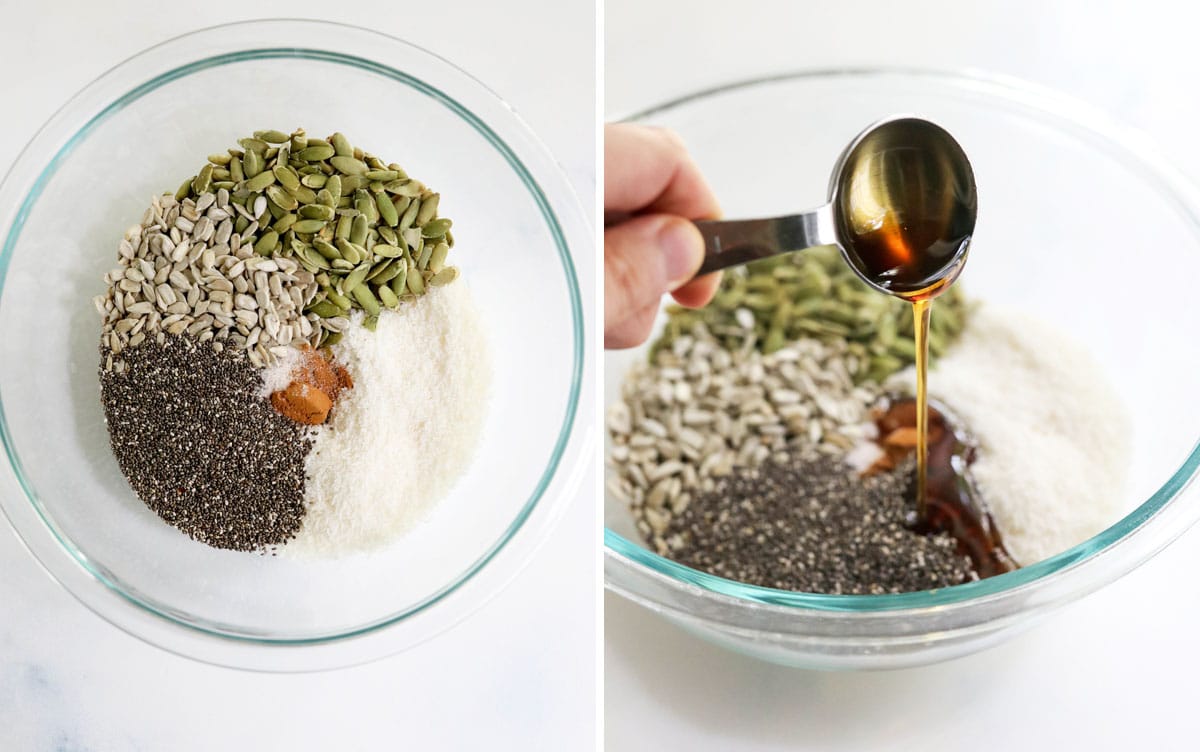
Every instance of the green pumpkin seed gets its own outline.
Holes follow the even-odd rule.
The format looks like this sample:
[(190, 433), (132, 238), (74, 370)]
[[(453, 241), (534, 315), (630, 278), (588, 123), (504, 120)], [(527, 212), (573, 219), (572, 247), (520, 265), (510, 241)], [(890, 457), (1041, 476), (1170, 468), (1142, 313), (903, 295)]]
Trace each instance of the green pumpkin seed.
[(199, 172), (192, 182), (192, 190), (197, 195), (207, 192), (211, 184), (214, 167), (212, 164), (206, 164)]
[(216, 165), (227, 166), (233, 157), (227, 153), (222, 154), (211, 154), (207, 157), (208, 161)]
[(309, 306), (306, 310), (306, 312), (316, 313), (320, 318), (332, 318), (339, 317), (344, 315), (344, 310), (332, 302), (327, 300), (321, 300)]
[(369, 259), (370, 255), (363, 246), (341, 239), (337, 239), (335, 243), (342, 257), (354, 264), (358, 263), (365, 259)]
[(452, 224), (451, 220), (447, 218), (440, 218), (429, 222), (421, 228), (422, 236), (426, 238), (436, 238), (444, 236), (450, 228)]
[(379, 318), (378, 315), (369, 315), (364, 317), (362, 325), (368, 330), (374, 332), (377, 326)]
[(428, 268), (437, 273), (443, 269), (449, 250), (449, 246), (445, 242), (441, 242), (434, 247), (428, 262)]
[(380, 285), (375, 288), (375, 293), (382, 305), (389, 309), (395, 309), (399, 304), (399, 299), (391, 289), (385, 285)]
[(379, 235), (383, 242), (396, 247), (400, 241), (394, 231), (390, 228), (385, 226), (381, 226), (376, 228)]
[(265, 157), (266, 153), (270, 147), (265, 141), (257, 138), (242, 138), (237, 141), (247, 153), (254, 152)]
[(368, 285), (358, 284), (353, 287), (352, 294), (354, 298), (368, 315), (372, 317), (377, 317), (381, 311), (379, 302), (371, 291)]
[(375, 201), (379, 216), (386, 224), (393, 227), (397, 225), (399, 220), (399, 216), (390, 198), (385, 193), (375, 194)]
[(182, 183), (174, 194), (174, 198), (178, 201), (182, 201), (183, 199), (187, 198), (191, 191), (196, 177), (194, 176), (187, 179)]
[(262, 235), (254, 244), (255, 253), (259, 255), (266, 255), (273, 251), (279, 240), (279, 233), (273, 230), (269, 230)]
[(401, 179), (389, 183), (384, 187), (387, 191), (396, 195), (412, 198), (419, 197), (424, 189), (424, 186), (418, 181), (407, 179)]
[(287, 191), (296, 198), (300, 203), (309, 204), (316, 202), (316, 194), (313, 190), (299, 184), (296, 188)]
[(331, 269), (329, 262), (319, 254), (309, 248), (301, 247), (295, 249), (295, 254), (302, 262), (306, 262), (306, 265), (310, 267), (309, 271), (323, 270), (327, 270)]
[(419, 199), (413, 199), (398, 223), (397, 230), (402, 232), (409, 228), (413, 223), (420, 210), (421, 202)]
[(366, 163), (352, 157), (339, 155), (329, 158), (329, 162), (334, 168), (347, 175), (364, 176), (370, 169)]
[(324, 187), (333, 197), (336, 201), (342, 197), (342, 180), (340, 176), (336, 175), (332, 175), (327, 178)]
[(287, 231), (299, 218), (294, 214), (289, 213), (280, 218), (272, 225), (272, 229), (281, 234)]
[(372, 250), (374, 254), (385, 258), (397, 258), (403, 255), (404, 249), (394, 245), (382, 244), (376, 244)]
[(332, 214), (337, 201), (328, 190), (323, 188), (316, 193), (316, 202), (321, 205), (329, 208)]
[(365, 187), (370, 183), (365, 178), (357, 175), (350, 175), (346, 174), (341, 176), (342, 196), (352, 196), (355, 191)]
[(323, 188), (329, 179), (322, 173), (318, 172), (314, 174), (306, 174), (301, 177), (301, 183), (306, 186), (315, 190)]
[(299, 212), (300, 216), (309, 219), (319, 219), (329, 221), (335, 218), (334, 210), (328, 206), (320, 204), (311, 204), (300, 207)]
[(365, 244), (370, 228), (370, 224), (367, 217), (360, 214), (356, 214), (351, 217), (350, 231), (348, 237), (349, 241), (357, 245), (361, 245)]
[(422, 227), (435, 218), (440, 200), (440, 194), (435, 193), (426, 199), (422, 200), (421, 208), (415, 220), (415, 224)]
[(278, 130), (262, 130), (253, 132), (254, 138), (267, 143), (276, 144), (281, 144), (289, 142), (290, 136)]
[(408, 271), (407, 262), (400, 263), (400, 267), (396, 276), (391, 279), (389, 286), (399, 299), (403, 299), (404, 296), (409, 293), (407, 286), (407, 281)]
[(242, 165), (242, 160), (234, 156), (229, 163), (229, 167), (231, 179), (235, 182), (242, 182), (245, 178)]
[(331, 301), (345, 311), (350, 311), (352, 307), (352, 301), (347, 297), (339, 293), (331, 287), (322, 288), (326, 294), (327, 299)]
[(356, 265), (342, 258), (338, 258), (330, 261), (329, 264), (335, 270), (351, 271), (355, 268)]
[(429, 281), (430, 285), (435, 286), (440, 286), (448, 284), (452, 282), (458, 278), (459, 274), (458, 267), (450, 266), (444, 268), (432, 276)]
[(292, 226), (292, 230), (297, 233), (306, 234), (316, 233), (325, 227), (326, 222), (318, 219), (301, 219)]
[(249, 150), (245, 154), (242, 166), (244, 174), (247, 178), (251, 178), (259, 174), (264, 169), (264, 162), (260, 152)]
[(330, 136), (330, 141), (334, 149), (337, 156), (344, 157), (352, 157), (355, 151), (346, 137), (342, 133), (338, 132)]
[(372, 181), (388, 182), (396, 180), (399, 177), (397, 172), (385, 169), (374, 169), (369, 171), (363, 176)]
[(297, 155), (302, 159), (309, 162), (315, 162), (325, 160), (335, 155), (335, 151), (334, 147), (326, 143), (322, 142), (315, 145), (311, 145), (299, 151)]
[(293, 211), (299, 208), (299, 203), (296, 198), (282, 187), (278, 185), (269, 185), (265, 190), (267, 197), (279, 207), (282, 209)]
[(295, 171), (291, 168), (286, 166), (281, 165), (273, 168), (272, 172), (280, 185), (289, 190), (293, 190), (300, 186), (300, 179)]
[(341, 255), (335, 246), (327, 241), (318, 238), (313, 240), (313, 246), (320, 255), (327, 259), (331, 260), (341, 258)]
[(264, 171), (249, 179), (243, 182), (243, 189), (253, 192), (261, 192), (269, 186), (271, 186), (275, 183), (276, 177), (272, 172)]
[(401, 271), (407, 267), (407, 261), (401, 258), (391, 261), (385, 260), (375, 265), (379, 269), (368, 276), (368, 281), (377, 285), (386, 283), (395, 278)]
[(337, 344), (343, 339), (343, 332), (326, 332), (323, 336), (318, 347), (327, 348)]
[(418, 256), (417, 267), (423, 271), (427, 269), (434, 247), (432, 244), (425, 244)]
[(407, 286), (409, 291), (416, 295), (422, 295), (425, 291), (424, 280), (420, 272), (412, 262), (409, 262), (407, 273)]
[(343, 239), (350, 239), (352, 231), (352, 222), (355, 215), (347, 215), (343, 214), (339, 216), (336, 228), (336, 237)]

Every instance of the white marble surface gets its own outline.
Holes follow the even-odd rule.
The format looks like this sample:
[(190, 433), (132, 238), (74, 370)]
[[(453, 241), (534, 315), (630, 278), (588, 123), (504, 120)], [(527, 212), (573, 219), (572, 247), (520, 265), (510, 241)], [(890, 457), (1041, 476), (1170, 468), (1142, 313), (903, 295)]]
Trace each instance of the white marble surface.
[[(554, 535), (512, 585), (456, 629), (409, 652), (362, 667), (312, 675), (255, 675), (198, 664), (145, 645), (94, 616), (45, 575), (5, 524), (0, 522), (0, 750), (83, 752), (183, 750), (590, 749), (595, 735), (596, 667), (595, 510), (586, 492), (562, 519)], [(398, 3), (370, 0), (346, 4), (297, 0), (283, 5), (219, 0), (181, 4), (115, 0), (107, 3), (77, 2), (5, 3), (0, 33), (0, 169), (5, 169), (38, 126), (70, 95), (108, 67), (143, 48), (189, 30), (227, 21), (284, 14), (358, 24), (409, 38), (473, 72), (516, 107), (562, 163), (587, 208), (594, 202), (594, 7), (591, 3), (477, 2)], [(0, 493), (18, 494), (10, 473), (2, 473)], [(583, 284), (592, 283), (584, 263)]]
[[(605, 597), (605, 746), (613, 750), (921, 750), (1195, 749), (1191, 674), (1200, 661), (1200, 598), (1195, 582), (1200, 566), (1200, 530), (1192, 530), (1151, 562), (1111, 586), (1063, 610), (1018, 638), (985, 653), (933, 667), (877, 674), (824, 674), (773, 667), (714, 648), (613, 595)], [(1192, 146), (1200, 105), (1194, 83), (1200, 70), (1194, 35), (1197, 11), (1170, 2), (1039, 2), (975, 3), (935, 0), (892, 3), (849, 0), (835, 3), (759, 2), (737, 5), (715, 1), (608, 0), (606, 8), (606, 114), (613, 117), (715, 83), (787, 70), (879, 64), (981, 69), (1016, 76), (1072, 93), (1151, 135), (1164, 151), (1178, 149), (1175, 164), (1200, 183), (1200, 155)]]

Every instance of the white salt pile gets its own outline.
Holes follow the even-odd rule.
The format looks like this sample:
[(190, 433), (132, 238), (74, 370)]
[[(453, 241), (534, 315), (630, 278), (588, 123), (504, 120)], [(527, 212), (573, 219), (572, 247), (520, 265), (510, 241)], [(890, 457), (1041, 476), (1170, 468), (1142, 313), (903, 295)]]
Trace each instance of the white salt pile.
[[(981, 445), (971, 470), (981, 493), (992, 512), (1009, 553), (1024, 567), (1083, 542), (1122, 517), (1126, 475), (1129, 463), (1131, 423), (1123, 404), (1084, 348), (1044, 322), (1016, 312), (985, 305), (975, 311), (960, 341), (930, 370), (929, 391), (959, 417)], [(896, 376), (891, 388), (912, 389), (912, 370)]]
[(486, 414), (491, 372), (487, 339), (465, 282), (431, 289), (425, 296), (394, 311), (382, 311), (375, 333), (354, 322), (334, 349), (335, 359), (348, 369), (354, 381), (353, 389), (343, 392), (328, 423), (314, 429), (315, 443), (306, 460), (306, 515), (297, 536), (283, 551), (303, 557), (340, 555), (373, 550), (389, 544), (421, 520), (467, 468), (477, 445)]

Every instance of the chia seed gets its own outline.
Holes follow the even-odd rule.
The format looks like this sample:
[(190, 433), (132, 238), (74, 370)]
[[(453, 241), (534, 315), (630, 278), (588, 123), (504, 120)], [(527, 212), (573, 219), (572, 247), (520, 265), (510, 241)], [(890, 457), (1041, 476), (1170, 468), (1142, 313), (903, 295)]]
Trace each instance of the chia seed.
[(709, 493), (699, 494), (671, 523), (665, 537), (673, 542), (670, 557), (688, 566), (739, 582), (779, 589), (828, 594), (888, 594), (944, 587), (978, 578), (969, 558), (956, 553), (956, 541), (947, 534), (925, 535), (907, 528), (906, 517), (914, 511), (909, 490), (914, 467), (911, 460), (891, 471), (863, 478), (836, 458), (816, 454), (769, 461), (756, 469), (740, 468)]
[(106, 372), (103, 365), (110, 351), (101, 348), (101, 393), (111, 445), (121, 470), (140, 499), (164, 520), (196, 540), (218, 548), (257, 552), (289, 541), (299, 529), (304, 513), (304, 460), (312, 444), (303, 427), (280, 415), (260, 394), (261, 374), (244, 356), (229, 349), (220, 352), (187, 336), (167, 336), (160, 345), (153, 338), (123, 351), (124, 372)]

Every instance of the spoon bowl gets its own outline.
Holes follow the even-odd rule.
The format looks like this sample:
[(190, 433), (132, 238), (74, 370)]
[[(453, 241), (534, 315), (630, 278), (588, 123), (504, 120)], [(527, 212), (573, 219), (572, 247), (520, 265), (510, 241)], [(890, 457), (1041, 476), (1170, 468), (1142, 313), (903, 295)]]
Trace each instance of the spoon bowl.
[(696, 221), (706, 243), (706, 257), (698, 275), (760, 259), (822, 245), (835, 245), (858, 276), (874, 289), (911, 300), (935, 297), (955, 280), (964, 265), (977, 214), (977, 194), (973, 171), (964, 150), (946, 130), (930, 121), (910, 116), (897, 116), (878, 121), (865, 129), (845, 147), (832, 172), (828, 203), (808, 212), (765, 219)]

